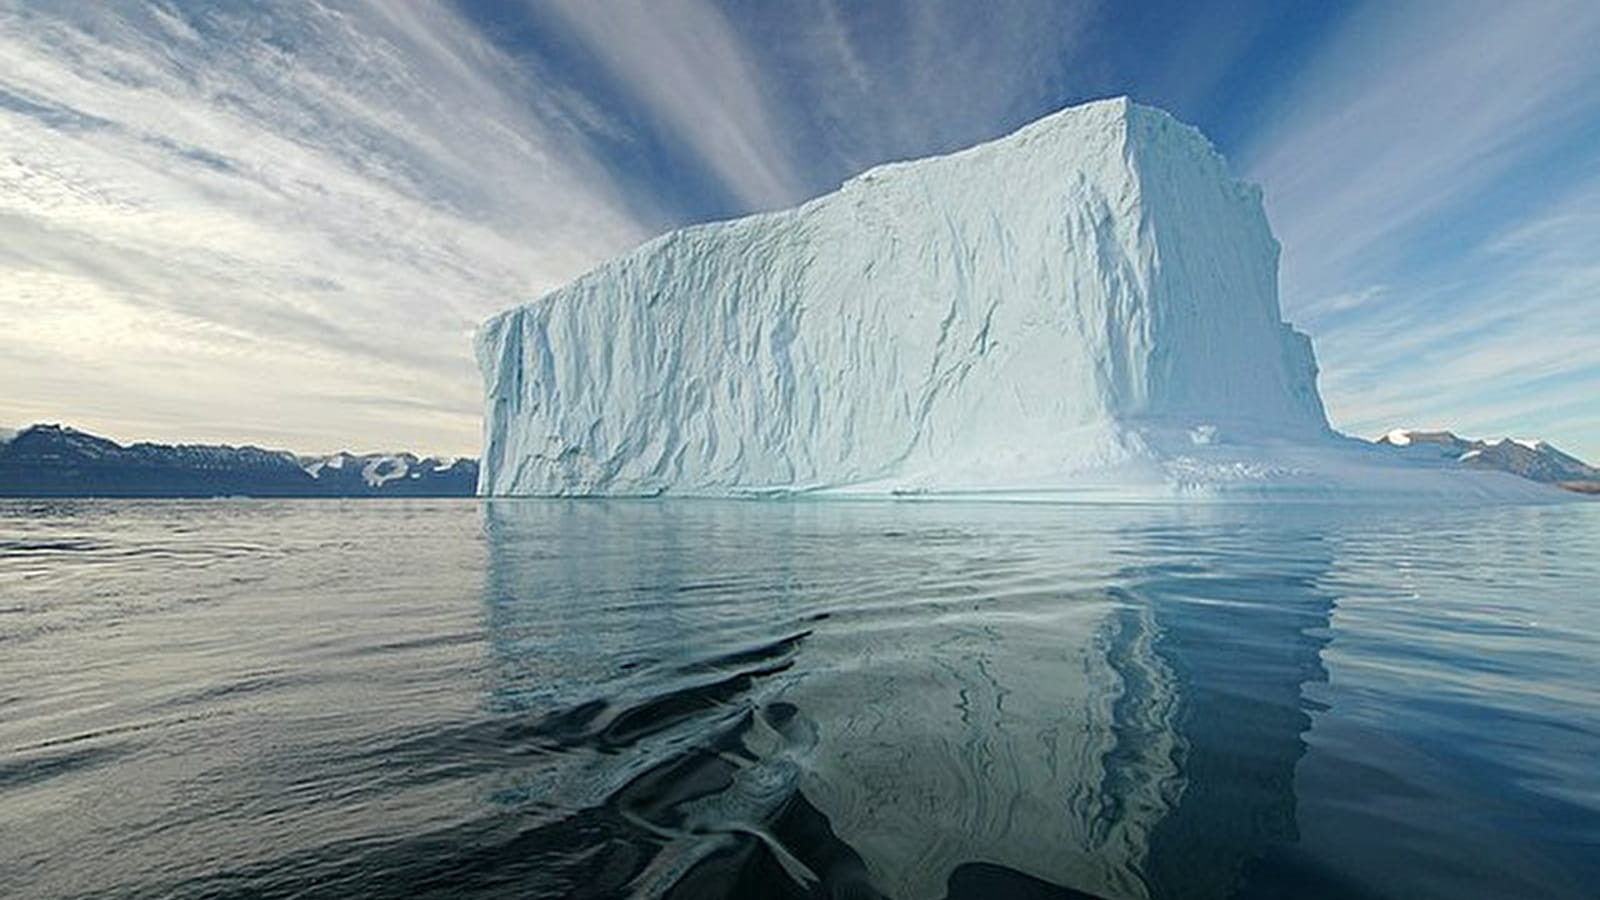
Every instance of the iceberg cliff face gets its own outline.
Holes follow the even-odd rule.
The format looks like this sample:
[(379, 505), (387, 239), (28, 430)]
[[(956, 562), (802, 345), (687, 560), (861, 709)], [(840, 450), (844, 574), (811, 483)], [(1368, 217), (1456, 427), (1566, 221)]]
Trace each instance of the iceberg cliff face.
[(1108, 481), (1162, 484), (1248, 477), (1255, 469), (1206, 447), (1335, 441), (1319, 398), (1310, 340), (1282, 322), (1275, 285), (1278, 251), (1255, 187), (1238, 182), (1203, 135), (1160, 111), (1115, 98), (1063, 110), (998, 140), (950, 155), (876, 168), (795, 209), (674, 231), (594, 270), (569, 285), (488, 321), (477, 338), (488, 400), (480, 492), (493, 495), (709, 495), (814, 490), (867, 493), (1050, 490)]

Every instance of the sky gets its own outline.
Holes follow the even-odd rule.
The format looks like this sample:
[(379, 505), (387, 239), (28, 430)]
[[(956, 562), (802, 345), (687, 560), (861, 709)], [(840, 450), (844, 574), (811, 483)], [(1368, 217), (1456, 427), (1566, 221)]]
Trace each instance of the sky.
[(1537, 437), (1600, 462), (1600, 2), (1118, 2), (1114, 0), (453, 0), (147, 0), (0, 0), (0, 426), (56, 421), (123, 440), (251, 443), (306, 452), (395, 449), (473, 455), (480, 446), (481, 385), (470, 347), (478, 323), (672, 227), (796, 204), (877, 163), (938, 153), (999, 136), (1065, 105), (1123, 93), (1201, 127), (1244, 179), (1261, 184), (1282, 255), (1284, 316), (1315, 340), (1324, 398), (1335, 427), (1369, 438), (1397, 425), (1452, 428), (1463, 435)]

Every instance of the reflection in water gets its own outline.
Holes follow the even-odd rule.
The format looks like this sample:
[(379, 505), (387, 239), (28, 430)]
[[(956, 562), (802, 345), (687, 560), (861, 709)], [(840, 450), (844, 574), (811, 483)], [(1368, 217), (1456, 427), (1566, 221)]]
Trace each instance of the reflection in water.
[[(973, 506), (817, 504), (510, 504), (489, 507), (491, 636), (500, 670), (493, 701), (500, 709), (539, 708), (566, 697), (565, 717), (583, 720), (528, 793), (569, 811), (612, 804), (638, 840), (587, 856), (655, 854), (627, 879), (630, 892), (738, 897), (758, 893), (923, 898), (1033, 892), (1036, 896), (1226, 897), (1248, 860), (1294, 833), (1293, 772), (1308, 725), (1299, 686), (1324, 677), (1318, 659), (1334, 598), (1316, 582), (1329, 564), (1322, 546), (1299, 547), (1293, 563), (1238, 552), (1240, 520), (1166, 522), (1132, 514), (1124, 528), (1074, 527), (1073, 510)], [(779, 643), (742, 648), (740, 636), (803, 628)], [(570, 703), (576, 684), (587, 685), (586, 700)]]
[(1259, 541), (1249, 524), (1230, 523), (1213, 530), (1154, 528), (1130, 533), (1131, 551), (1145, 559), (1164, 560), (1226, 547), (1225, 565), (1217, 558), (1139, 566), (1126, 573), (1150, 607), (1159, 632), (1156, 651), (1173, 673), (1178, 699), (1170, 727), (1178, 736), (1181, 795), (1153, 832), (1144, 869), (1156, 896), (1224, 897), (1232, 891), (1245, 864), (1274, 844), (1295, 839), (1294, 769), (1306, 746), (1301, 736), (1311, 725), (1302, 693), (1303, 684), (1327, 679), (1320, 658), (1335, 598), (1319, 584), (1333, 564), (1321, 537)]
[(839, 897), (935, 900), (1190, 898), (1587, 898), (1598, 880), (1600, 713), (1592, 662), (1600, 652), (1600, 506), (1401, 515), (1312, 507), (1119, 507), (921, 503), (511, 502), (345, 503), (303, 502), (0, 504), (0, 886), (17, 898)]

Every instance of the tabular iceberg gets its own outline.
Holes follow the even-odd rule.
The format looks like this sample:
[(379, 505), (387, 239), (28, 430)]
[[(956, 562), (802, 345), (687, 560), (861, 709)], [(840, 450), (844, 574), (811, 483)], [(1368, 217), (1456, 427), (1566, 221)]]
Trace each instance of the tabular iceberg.
[(1118, 98), (1068, 108), (992, 142), (945, 156), (876, 167), (798, 208), (674, 231), (600, 266), (571, 284), (486, 322), (476, 340), (487, 402), (480, 493), (491, 495), (717, 495), (811, 491), (838, 493), (1023, 493), (1135, 488), (1160, 492), (1276, 484), (1328, 486), (1369, 462), (1329, 427), (1319, 395), (1311, 341), (1282, 321), (1277, 295), (1277, 249), (1256, 188), (1232, 178), (1223, 159), (1199, 132), (1161, 111)]

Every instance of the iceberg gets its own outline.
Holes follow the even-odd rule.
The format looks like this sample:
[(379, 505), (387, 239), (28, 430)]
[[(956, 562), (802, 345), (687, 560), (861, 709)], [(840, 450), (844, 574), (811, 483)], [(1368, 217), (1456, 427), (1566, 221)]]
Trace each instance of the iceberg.
[[(1416, 461), (1394, 461), (1332, 431), (1319, 396), (1311, 341), (1282, 320), (1277, 293), (1278, 245), (1268, 225), (1259, 188), (1236, 179), (1203, 134), (1159, 110), (1118, 98), (1067, 108), (991, 142), (940, 157), (883, 165), (797, 208), (676, 230), (600, 266), (560, 289), (492, 318), (480, 329), (475, 347), (486, 385), (485, 440), (479, 486), (484, 495), (982, 494), (1204, 494), (1265, 488), (1340, 489), (1356, 484), (1453, 491), (1459, 481), (1415, 479)], [(1510, 481), (1479, 480), (1476, 491), (1520, 493)]]

